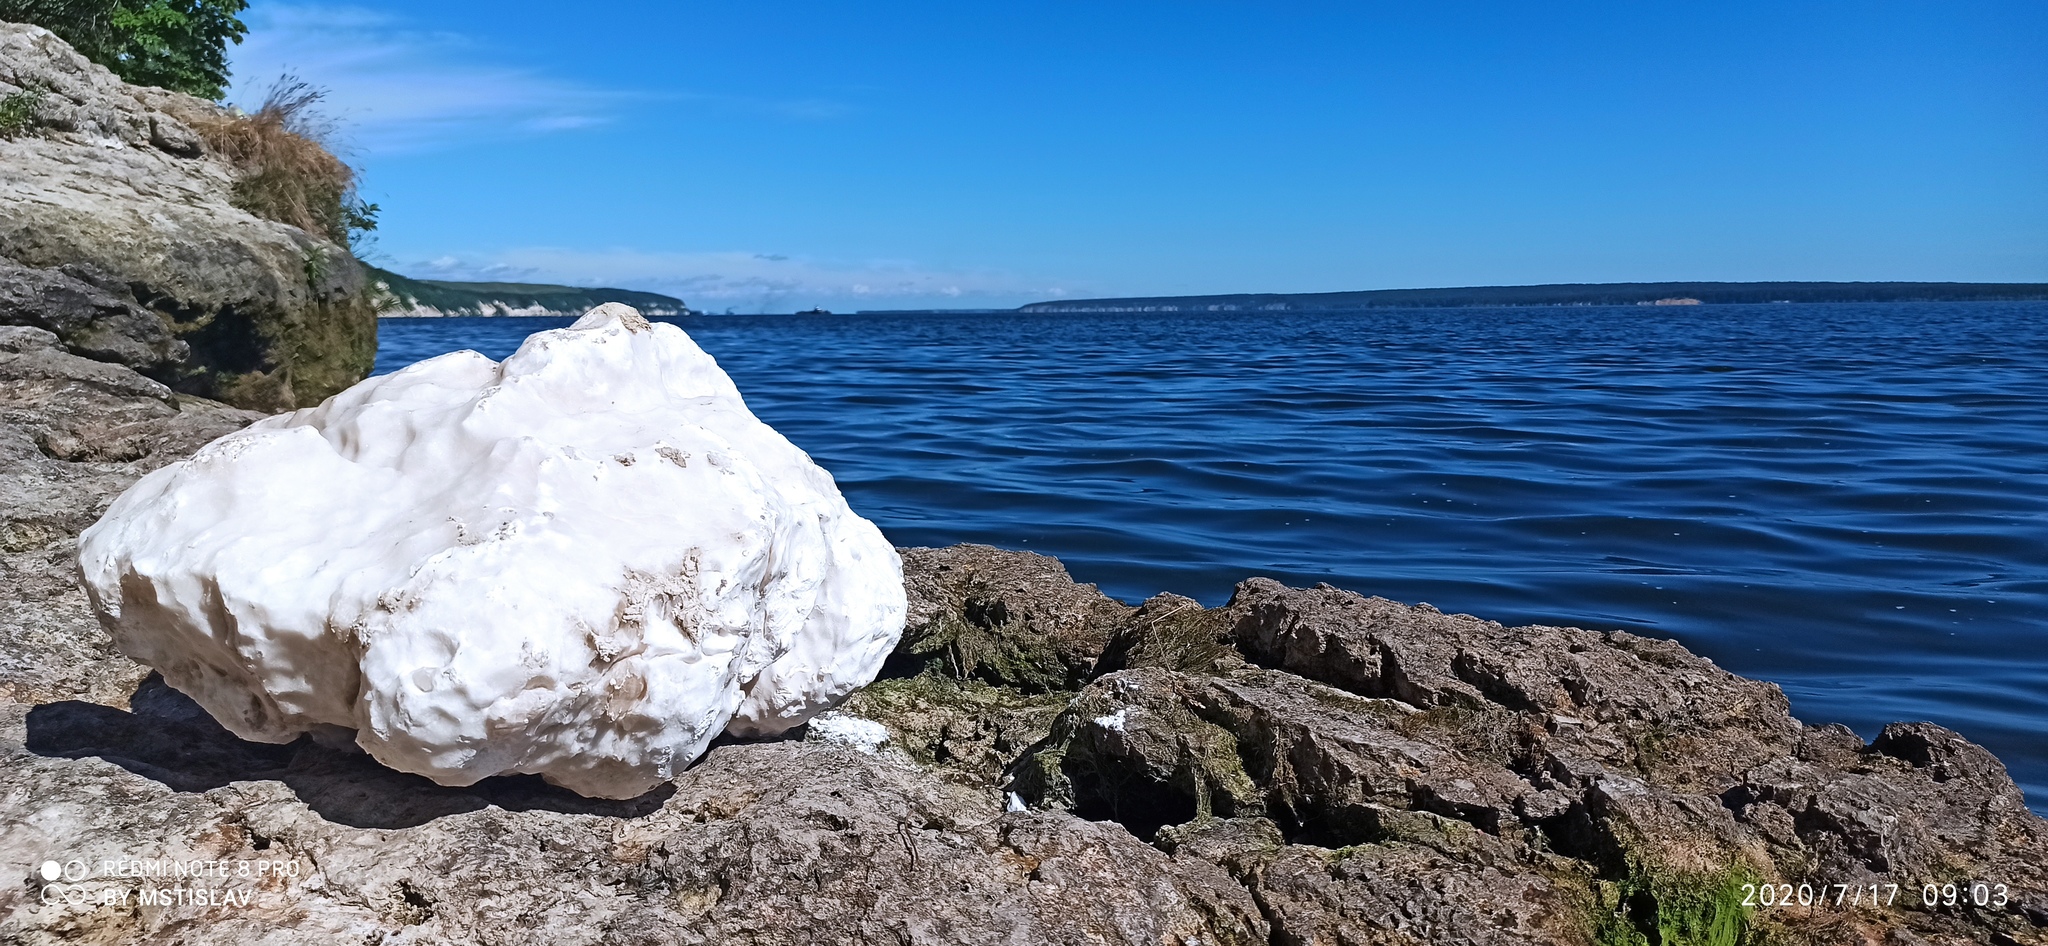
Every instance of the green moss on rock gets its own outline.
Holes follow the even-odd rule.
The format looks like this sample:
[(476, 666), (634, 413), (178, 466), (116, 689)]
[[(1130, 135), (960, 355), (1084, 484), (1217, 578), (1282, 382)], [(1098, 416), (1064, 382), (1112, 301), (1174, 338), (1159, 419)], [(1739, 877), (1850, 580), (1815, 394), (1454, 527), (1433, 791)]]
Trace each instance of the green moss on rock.
[(1082, 817), (1120, 822), (1140, 837), (1151, 839), (1163, 827), (1208, 819), (1260, 814), (1264, 809), (1264, 794), (1245, 768), (1235, 734), (1190, 712), (1177, 688), (1183, 677), (1157, 669), (1119, 672), (1094, 683), (1058, 716), (1047, 739), (1021, 759), (1011, 771), (1014, 789), (1035, 805), (1070, 809)]
[(1091, 677), (1112, 631), (1133, 609), (1102, 594), (1095, 586), (1074, 582), (1057, 559), (971, 544), (941, 549), (903, 548), (908, 604), (906, 631), (886, 673), (907, 676), (927, 671), (1038, 693), (1077, 689)]
[(1178, 595), (1162, 594), (1148, 600), (1114, 631), (1096, 668), (1097, 674), (1137, 668), (1155, 668), (1191, 674), (1223, 674), (1244, 665), (1244, 660), (1229, 643), (1231, 626), (1227, 614), (1220, 610), (1202, 608), (1198, 602)]
[(167, 380), (177, 389), (255, 410), (280, 411), (312, 406), (367, 377), (375, 362), (378, 320), (361, 265), (337, 248), (327, 247), (319, 282), (289, 287), (273, 299), (252, 298), (243, 303), (190, 312), (185, 320), (172, 319), (172, 330), (192, 347), (190, 360), (179, 375)]
[(1071, 672), (1053, 641), (1026, 624), (1012, 620), (1001, 600), (970, 598), (965, 606), (966, 617), (953, 613), (940, 614), (903, 652), (924, 659), (924, 668), (964, 679), (972, 678), (1040, 693), (1068, 688)]
[(1596, 882), (1594, 890), (1599, 907), (1594, 927), (1597, 946), (1741, 946), (1754, 940), (1751, 935), (1753, 908), (1745, 904), (1745, 886), (1759, 883), (1756, 873), (1739, 865), (1710, 873), (1666, 872), (1636, 866), (1619, 879)]
[(921, 764), (951, 772), (970, 782), (991, 786), (1018, 756), (1048, 735), (1055, 717), (1067, 701), (1068, 693), (1028, 694), (976, 680), (958, 680), (935, 671), (910, 677), (881, 679), (852, 694), (839, 708), (841, 712), (878, 722), (888, 728), (896, 745)]
[(1393, 728), (1404, 735), (1441, 745), (1493, 762), (1506, 763), (1514, 759), (1521, 749), (1523, 721), (1517, 715), (1492, 706), (1475, 707), (1458, 704), (1430, 706), (1420, 712), (1393, 717)]

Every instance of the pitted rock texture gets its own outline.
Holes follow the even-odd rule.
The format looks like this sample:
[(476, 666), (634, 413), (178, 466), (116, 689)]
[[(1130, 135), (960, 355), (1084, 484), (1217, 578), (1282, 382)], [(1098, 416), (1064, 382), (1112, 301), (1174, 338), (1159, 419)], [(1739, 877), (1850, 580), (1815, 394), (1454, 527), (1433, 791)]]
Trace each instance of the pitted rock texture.
[[(1168, 599), (1177, 627), (1125, 626), (1126, 653), (1184, 653), (1217, 637), (1232, 640), (1253, 665), (1218, 658), (1110, 661), (1011, 768), (1008, 784), (1027, 802), (1117, 821), (1163, 847), (1224, 865), (1258, 897), (1279, 943), (1621, 943), (2048, 942), (2048, 823), (2031, 813), (2003, 767), (1987, 751), (1932, 723), (1893, 724), (1869, 744), (1841, 726), (1807, 727), (1792, 718), (1777, 687), (1732, 676), (1673, 642), (1571, 628), (1507, 626), (1320, 586), (1303, 590), (1251, 578), (1224, 607), (1200, 613)], [(1770, 883), (1800, 898), (1878, 886), (1889, 906), (1764, 907), (1744, 904), (1743, 886)], [(1959, 903), (1940, 892), (1948, 883), (1973, 894)], [(1943, 904), (1926, 906), (1927, 884)]]
[[(33, 868), (51, 851), (90, 861), (153, 857), (286, 864), (266, 876), (186, 883), (251, 897), (238, 906), (107, 907), (42, 903), (39, 879), (0, 888), (0, 941), (34, 944), (80, 941), (165, 944), (386, 942), (432, 944), (789, 944), (835, 943), (1264, 944), (1270, 933), (1249, 893), (1211, 863), (1173, 859), (1110, 823), (1093, 823), (1062, 812), (1004, 812), (996, 796), (937, 781), (911, 764), (846, 748), (789, 742), (721, 747), (654, 796), (626, 803), (593, 802), (520, 779), (499, 779), (468, 789), (445, 789), (315, 745), (256, 747), (236, 741), (176, 694), (161, 691), (130, 714), (77, 702), (0, 712), (0, 765), (7, 802), (0, 824), (0, 858)], [(122, 889), (129, 881), (102, 878), (75, 885), (80, 890)], [(19, 817), (28, 804), (42, 817)]]
[[(190, 700), (119, 656), (58, 569), (77, 530), (143, 469), (167, 462), (249, 415), (171, 397), (128, 371), (63, 355), (46, 333), (0, 331), (0, 487), (8, 491), (0, 660), (0, 859), (0, 941), (29, 943), (765, 943), (1524, 944), (2048, 944), (2048, 833), (1991, 754), (1933, 723), (1896, 724), (1868, 741), (1840, 726), (1798, 724), (1771, 686), (1731, 676), (1669, 642), (1566, 628), (1515, 628), (1338, 591), (1246, 581), (1224, 608), (1163, 595), (1133, 610), (1069, 580), (1051, 559), (978, 547), (902, 550), (914, 624), (1028, 635), (1012, 651), (1058, 654), (1023, 681), (900, 647), (889, 675), (848, 698), (821, 732), (715, 747), (695, 766), (638, 799), (595, 801), (516, 776), (445, 788), (308, 739), (276, 746), (235, 739)], [(36, 866), (67, 851), (96, 859), (209, 858), (295, 864), (293, 875), (199, 885), (251, 897), (247, 907), (133, 904), (138, 882), (94, 879), (76, 890), (131, 890), (130, 905), (67, 904)], [(1889, 906), (1744, 907), (1743, 883), (1857, 887), (1901, 885)], [(1959, 884), (1956, 905), (1925, 906), (1924, 883)], [(1974, 903), (1972, 883), (2006, 884), (1998, 905)], [(95, 459), (93, 443), (136, 458)]]
[(0, 326), (0, 698), (30, 705), (72, 698), (120, 706), (148, 670), (119, 654), (93, 615), (77, 576), (76, 536), (99, 517), (113, 498), (147, 472), (190, 455), (196, 448), (261, 416), (194, 397), (175, 395), (161, 384), (122, 367), (68, 354), (53, 334), (36, 328)]
[(680, 329), (608, 303), (567, 328), (536, 333), (501, 365), (471, 351), (448, 354), (360, 384), (317, 407), (263, 420), (137, 482), (80, 538), (79, 563), (94, 604), (121, 651), (153, 667), (243, 739), (284, 744), (307, 732), (352, 741), (384, 764), (454, 786), (517, 772), (601, 798), (637, 797), (691, 764), (720, 732), (768, 736), (798, 725), (874, 678), (899, 637), (905, 606), (898, 556), (872, 524), (851, 512), (828, 473), (748, 411), (728, 376)]
[(375, 355), (375, 316), (366, 275), (348, 250), (281, 223), (260, 219), (232, 205), (236, 174), (227, 163), (209, 154), (192, 124), (222, 117), (214, 104), (163, 90), (129, 86), (40, 27), (0, 22), (0, 95), (41, 90), (31, 132), (0, 141), (0, 321), (55, 331), (74, 353), (133, 366), (181, 390), (267, 411), (311, 405), (368, 375)]
[(899, 668), (924, 667), (1032, 692), (1068, 689), (1089, 677), (1115, 623), (1132, 609), (1102, 594), (1095, 586), (1075, 583), (1057, 558), (975, 545), (962, 545), (941, 549), (910, 549), (905, 553), (909, 608)]

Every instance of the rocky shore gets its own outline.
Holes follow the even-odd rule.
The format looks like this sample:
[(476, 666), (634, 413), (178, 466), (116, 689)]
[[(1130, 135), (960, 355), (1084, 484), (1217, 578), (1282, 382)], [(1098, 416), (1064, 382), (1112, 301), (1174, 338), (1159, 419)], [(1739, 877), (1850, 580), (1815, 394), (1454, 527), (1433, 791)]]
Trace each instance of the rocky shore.
[(146, 669), (114, 653), (75, 583), (75, 537), (136, 477), (259, 415), (172, 391), (124, 366), (78, 357), (46, 330), (0, 327), (0, 871), (0, 941), (15, 943), (696, 943), (1661, 944), (2048, 943), (2048, 831), (1989, 752), (1932, 723), (1894, 724), (1868, 743), (1843, 727), (1802, 725), (1775, 686), (1732, 676), (1670, 641), (1568, 628), (1512, 627), (1320, 586), (1303, 590), (1252, 577), (1219, 609), (1167, 594), (1131, 607), (1074, 581), (1053, 558), (974, 546), (904, 550), (910, 626), (882, 678), (788, 739), (724, 743), (662, 788), (628, 802), (595, 802), (523, 777), (447, 789), (309, 740), (279, 747), (239, 741)]
[(0, 325), (27, 325), (51, 331), (75, 354), (127, 366), (179, 390), (270, 412), (312, 405), (366, 376), (375, 358), (375, 322), (370, 280), (346, 246), (246, 210), (246, 176), (207, 142), (202, 130), (231, 122), (235, 114), (201, 98), (126, 84), (39, 26), (0, 22), (0, 99), (12, 105), (21, 121), (0, 131)]

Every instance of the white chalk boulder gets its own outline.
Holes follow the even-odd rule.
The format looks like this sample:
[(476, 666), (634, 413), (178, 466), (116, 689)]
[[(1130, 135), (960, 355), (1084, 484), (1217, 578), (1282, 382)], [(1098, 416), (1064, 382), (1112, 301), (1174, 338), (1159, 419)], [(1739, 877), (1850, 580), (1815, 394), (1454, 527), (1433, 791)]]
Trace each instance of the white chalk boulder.
[(876, 527), (851, 511), (828, 474), (748, 410), (730, 379), (684, 332), (614, 303), (595, 309), (569, 328), (534, 334), (502, 365), (474, 352), (451, 353), (357, 385), (316, 407), (265, 419), (137, 482), (80, 539), (80, 563), (93, 603), (121, 651), (151, 666), (242, 738), (277, 743), (305, 734), (348, 736), (383, 764), (457, 786), (502, 773), (534, 773), (584, 795), (619, 798), (642, 794), (692, 762), (721, 731), (764, 736), (798, 725), (873, 678), (900, 635), (906, 614), (900, 560)]

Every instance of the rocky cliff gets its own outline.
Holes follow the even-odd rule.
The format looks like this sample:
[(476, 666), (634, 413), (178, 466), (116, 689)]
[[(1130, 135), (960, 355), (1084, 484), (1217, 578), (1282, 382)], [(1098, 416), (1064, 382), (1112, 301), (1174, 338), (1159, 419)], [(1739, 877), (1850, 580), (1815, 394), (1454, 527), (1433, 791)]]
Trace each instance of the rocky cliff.
[(631, 306), (650, 319), (694, 315), (681, 299), (651, 292), (544, 284), (417, 280), (371, 266), (369, 272), (378, 290), (380, 318), (493, 317), (541, 317), (574, 318), (600, 305), (614, 302)]
[(364, 271), (345, 248), (287, 225), (257, 217), (236, 206), (237, 170), (210, 151), (198, 129), (231, 117), (212, 103), (163, 90), (128, 86), (39, 27), (0, 23), (0, 98), (17, 118), (0, 137), (0, 324), (30, 325), (52, 331), (76, 354), (128, 365), (177, 389), (269, 411), (313, 404), (368, 374), (375, 352), (375, 319)]
[(308, 739), (282, 746), (241, 742), (152, 673), (113, 652), (75, 584), (76, 535), (131, 481), (255, 415), (172, 393), (127, 368), (71, 355), (49, 331), (0, 327), (0, 943), (1191, 944), (2048, 944), (2048, 832), (1991, 754), (1933, 723), (1894, 724), (1869, 742), (1843, 727), (1801, 724), (1775, 686), (1734, 676), (1670, 641), (1560, 627), (1514, 627), (1338, 590), (1247, 579), (1219, 609), (1167, 594), (1131, 607), (1072, 579), (1055, 559), (977, 546), (903, 550), (911, 625), (881, 678), (791, 738), (718, 744), (700, 763), (640, 799), (593, 802), (522, 776), (447, 789)]

